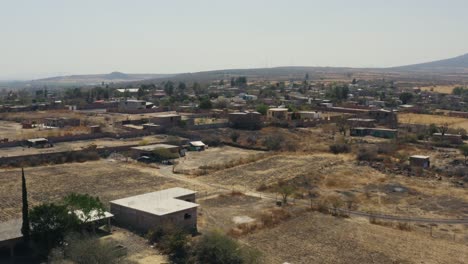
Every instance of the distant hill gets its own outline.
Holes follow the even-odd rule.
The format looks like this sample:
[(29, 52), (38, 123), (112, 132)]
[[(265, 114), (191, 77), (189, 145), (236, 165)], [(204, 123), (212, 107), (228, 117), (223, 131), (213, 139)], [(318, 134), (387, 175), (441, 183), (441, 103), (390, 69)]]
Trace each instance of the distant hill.
[(120, 72), (112, 72), (108, 74), (79, 75), (62, 76), (40, 79), (31, 81), (32, 84), (47, 84), (51, 85), (55, 84), (60, 85), (90, 85), (99, 84), (103, 82), (110, 83), (110, 82), (115, 83), (136, 81), (140, 81), (148, 79), (152, 79), (167, 78), (173, 76), (169, 74), (128, 74)]
[(405, 71), (433, 72), (437, 72), (450, 73), (448, 72), (457, 73), (468, 73), (468, 53), (457, 57), (446, 59), (436, 61), (417, 64), (390, 68), (394, 70)]
[(167, 80), (192, 82), (193, 81), (204, 82), (218, 80), (228, 80), (233, 77), (241, 76), (245, 76), (250, 80), (258, 79), (281, 80), (303, 80), (307, 73), (311, 80), (348, 80), (352, 78), (375, 78), (379, 79), (384, 78), (396, 78), (409, 81), (414, 80), (433, 80), (436, 76), (438, 80), (453, 81), (468, 81), (468, 54), (453, 58), (418, 64), (387, 68), (357, 68), (335, 67), (304, 67), (300, 66), (288, 67), (261, 68), (245, 69), (228, 69), (188, 73), (170, 74), (128, 74), (120, 72), (114, 72), (107, 74), (81, 75), (60, 76), (36, 80), (28, 82), (21, 82), (22, 85), (26, 84), (30, 86), (41, 85), (61, 86), (80, 85), (95, 85), (103, 82), (116, 84), (123, 86), (159, 82)]

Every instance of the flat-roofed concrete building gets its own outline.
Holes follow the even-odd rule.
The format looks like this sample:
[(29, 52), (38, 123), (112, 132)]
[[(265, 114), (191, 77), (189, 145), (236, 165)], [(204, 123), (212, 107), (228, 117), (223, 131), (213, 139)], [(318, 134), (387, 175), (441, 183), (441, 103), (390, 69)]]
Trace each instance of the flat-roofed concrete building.
[(287, 108), (271, 108), (267, 110), (267, 120), (272, 121), (287, 121), (291, 120), (291, 116), (289, 113)]
[(229, 124), (230, 127), (244, 129), (259, 129), (262, 127), (262, 123), (261, 114), (258, 112), (233, 112), (235, 113), (230, 113), (228, 114)]
[(161, 114), (150, 119), (152, 120), (150, 120), (153, 124), (158, 125), (159, 125), (164, 128), (168, 128), (181, 125), (181, 120), (182, 120), (181, 116), (182, 115), (169, 113), (170, 114)]
[(449, 143), (452, 144), (463, 144), (463, 140), (461, 135), (453, 134), (449, 134), (445, 133), (443, 136), (442, 133), (435, 133), (432, 135), (432, 139), (438, 141), (444, 142), (444, 141)]
[(127, 100), (123, 100), (119, 102), (118, 108), (120, 111), (135, 110), (145, 109), (149, 107), (147, 107), (147, 102), (143, 100), (136, 100), (131, 99)]
[(144, 232), (161, 228), (163, 229), (170, 225), (189, 231), (196, 231), (197, 225), (197, 209), (199, 205), (195, 203), (195, 197), (196, 191), (177, 187), (169, 189), (143, 194), (122, 199), (116, 200), (110, 202), (110, 210), (114, 217), (116, 223), (133, 228), (139, 231)]

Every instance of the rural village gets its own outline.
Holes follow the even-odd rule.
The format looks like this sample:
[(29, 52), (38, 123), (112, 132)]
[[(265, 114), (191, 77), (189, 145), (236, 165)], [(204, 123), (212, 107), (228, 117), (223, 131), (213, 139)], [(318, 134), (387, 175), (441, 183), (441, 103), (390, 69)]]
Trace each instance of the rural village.
[[(209, 242), (217, 239), (240, 245), (237, 256), (247, 263), (465, 263), (468, 259), (468, 88), (465, 81), (445, 74), (436, 79), (401, 73), (385, 74), (353, 71), (321, 72), (296, 69), (293, 73), (270, 75), (263, 72), (237, 75), (221, 71), (197, 79), (182, 75), (171, 78), (118, 83), (104, 82), (86, 86), (68, 85), (37, 85), (27, 90), (3, 89), (0, 95), (0, 263), (24, 263), (44, 259), (65, 258), (74, 245), (88, 251), (96, 248), (124, 263), (188, 263), (190, 256), (213, 258), (214, 250)], [(91, 235), (81, 239), (69, 236), (70, 230), (87, 230)], [(37, 244), (31, 250), (27, 243)], [(111, 73), (118, 77), (124, 73)]]

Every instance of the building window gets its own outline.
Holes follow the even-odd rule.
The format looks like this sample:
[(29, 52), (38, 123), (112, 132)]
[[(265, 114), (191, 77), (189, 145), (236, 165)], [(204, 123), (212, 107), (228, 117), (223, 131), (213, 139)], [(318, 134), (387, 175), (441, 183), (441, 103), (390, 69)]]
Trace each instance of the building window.
[(184, 218), (185, 220), (190, 219), (191, 219), (192, 215), (191, 217), (191, 214), (186, 213), (185, 215), (184, 213)]

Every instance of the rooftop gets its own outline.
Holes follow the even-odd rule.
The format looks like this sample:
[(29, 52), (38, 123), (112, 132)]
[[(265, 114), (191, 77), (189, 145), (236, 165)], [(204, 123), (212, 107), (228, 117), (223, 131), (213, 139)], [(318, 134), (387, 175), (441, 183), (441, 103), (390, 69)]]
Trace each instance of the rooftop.
[(47, 141), (47, 139), (45, 138), (32, 138), (34, 139), (29, 139), (26, 141), (34, 143), (35, 142), (40, 142)]
[(23, 219), (14, 219), (9, 221), (3, 222), (0, 223), (0, 242), (15, 239), (20, 238), (23, 236), (21, 232), (22, 220)]
[(154, 118), (162, 118), (173, 117), (177, 117), (181, 115), (175, 114), (162, 114), (160, 115), (154, 116)]
[(100, 214), (99, 214), (97, 210), (94, 210), (90, 211), (89, 217), (90, 218), (86, 220), (86, 217), (83, 211), (81, 210), (75, 210), (74, 213), (77, 217), (79, 219), (83, 222), (91, 223), (96, 221), (113, 217), (114, 215), (110, 213), (105, 211)]
[(167, 144), (151, 144), (153, 145), (140, 146), (136, 147), (132, 147), (132, 149), (139, 150), (148, 151), (152, 151), (158, 149), (167, 149), (178, 148), (178, 146)]
[(430, 157), (429, 156), (419, 155), (414, 155), (409, 158), (420, 159), (429, 159)]
[(267, 109), (270, 111), (288, 111), (288, 108), (269, 108), (271, 109)]
[(190, 145), (197, 147), (202, 147), (206, 145), (201, 141), (193, 141), (189, 143), (191, 144)]
[(348, 121), (354, 121), (369, 122), (373, 122), (377, 120), (373, 119), (359, 118), (349, 118)]
[(176, 187), (160, 191), (153, 192), (135, 196), (112, 201), (110, 203), (149, 213), (156, 215), (161, 216), (188, 209), (194, 208), (199, 206), (198, 204), (177, 199), (179, 197), (194, 194), (197, 192), (184, 188)]
[(118, 92), (125, 93), (123, 92), (137, 93), (139, 89), (137, 88), (127, 88), (123, 89), (117, 89)]

